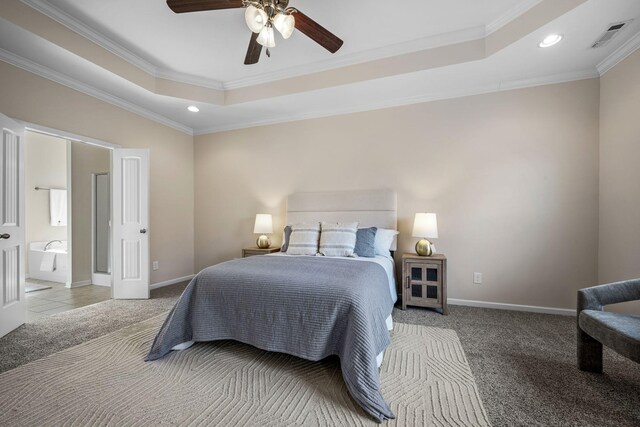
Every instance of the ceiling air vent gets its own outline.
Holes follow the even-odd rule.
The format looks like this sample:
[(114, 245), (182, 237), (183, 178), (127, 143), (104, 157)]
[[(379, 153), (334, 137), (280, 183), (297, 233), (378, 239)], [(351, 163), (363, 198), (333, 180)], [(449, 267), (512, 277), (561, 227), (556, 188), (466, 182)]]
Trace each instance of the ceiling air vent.
[(591, 48), (599, 48), (605, 46), (624, 28), (632, 21), (630, 20), (628, 21), (611, 24), (607, 30), (592, 44)]

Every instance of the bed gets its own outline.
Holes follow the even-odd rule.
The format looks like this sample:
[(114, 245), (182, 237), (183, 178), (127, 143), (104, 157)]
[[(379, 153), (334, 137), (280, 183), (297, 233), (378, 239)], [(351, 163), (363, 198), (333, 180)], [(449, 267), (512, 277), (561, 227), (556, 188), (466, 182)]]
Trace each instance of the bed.
[[(157, 360), (173, 350), (184, 350), (196, 342), (231, 339), (255, 346), (264, 350), (285, 353), (316, 362), (334, 354), (340, 358), (342, 374), (349, 392), (356, 402), (378, 422), (395, 417), (380, 392), (379, 368), (386, 348), (391, 342), (390, 330), (393, 326), (391, 314), (396, 298), (394, 264), (390, 255), (371, 258), (338, 258), (275, 254), (228, 261), (205, 269), (196, 275), (169, 314), (155, 339), (146, 361)], [(287, 203), (287, 224), (311, 221), (342, 222), (359, 222), (359, 226), (397, 229), (396, 194), (391, 191), (370, 191), (364, 192), (298, 193), (289, 197)], [(390, 249), (395, 250), (395, 241)]]

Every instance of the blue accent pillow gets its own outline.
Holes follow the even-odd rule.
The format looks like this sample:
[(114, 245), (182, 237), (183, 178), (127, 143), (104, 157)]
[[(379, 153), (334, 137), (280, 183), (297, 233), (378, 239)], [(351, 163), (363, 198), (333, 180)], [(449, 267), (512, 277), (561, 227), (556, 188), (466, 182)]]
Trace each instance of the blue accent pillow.
[(290, 238), (292, 231), (292, 229), (290, 225), (288, 225), (284, 228), (283, 233), (283, 243), (281, 247), (281, 252), (286, 253), (288, 249)]
[(375, 238), (377, 230), (375, 226), (370, 228), (366, 228), (358, 229), (356, 237), (356, 245), (354, 251), (359, 257), (375, 257)]

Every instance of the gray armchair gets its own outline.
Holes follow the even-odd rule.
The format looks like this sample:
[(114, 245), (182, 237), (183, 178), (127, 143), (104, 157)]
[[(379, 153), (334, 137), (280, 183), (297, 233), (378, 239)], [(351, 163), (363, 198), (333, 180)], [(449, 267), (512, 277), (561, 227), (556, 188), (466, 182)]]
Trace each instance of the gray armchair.
[(603, 306), (628, 301), (640, 300), (640, 279), (625, 281), (578, 290), (578, 310), (577, 314), (578, 334), (577, 354), (579, 370), (602, 373), (602, 348), (603, 344), (624, 356), (640, 364), (640, 316), (608, 312), (603, 311)]

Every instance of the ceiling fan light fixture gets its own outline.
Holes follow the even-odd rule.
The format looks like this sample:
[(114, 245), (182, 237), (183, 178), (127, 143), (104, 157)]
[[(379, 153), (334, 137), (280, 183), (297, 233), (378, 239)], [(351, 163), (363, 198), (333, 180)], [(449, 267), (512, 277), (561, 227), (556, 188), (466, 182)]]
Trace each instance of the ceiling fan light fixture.
[(275, 36), (273, 28), (271, 25), (266, 25), (261, 31), (256, 41), (263, 46), (268, 48), (272, 48), (276, 46), (275, 40)]
[(275, 33), (280, 33), (285, 40), (290, 38), (294, 31), (299, 32), (334, 55), (345, 43), (333, 33), (296, 8), (289, 6), (290, 0), (166, 0), (167, 6), (176, 14), (195, 12), (221, 10), (243, 10), (246, 26), (252, 31), (244, 61), (244, 65), (253, 65), (259, 62), (262, 51), (266, 49), (266, 55), (270, 56), (271, 49), (276, 46)]
[(278, 13), (273, 20), (273, 24), (275, 27), (281, 34), (284, 39), (290, 38), (295, 28), (295, 19), (293, 15), (289, 14), (282, 13)]
[(264, 28), (268, 21), (268, 16), (265, 11), (256, 7), (250, 4), (245, 11), (245, 20), (247, 25), (252, 32), (256, 33), (260, 33)]

